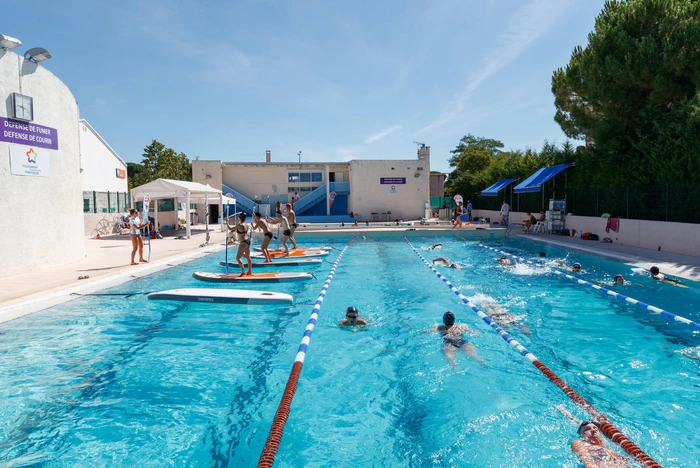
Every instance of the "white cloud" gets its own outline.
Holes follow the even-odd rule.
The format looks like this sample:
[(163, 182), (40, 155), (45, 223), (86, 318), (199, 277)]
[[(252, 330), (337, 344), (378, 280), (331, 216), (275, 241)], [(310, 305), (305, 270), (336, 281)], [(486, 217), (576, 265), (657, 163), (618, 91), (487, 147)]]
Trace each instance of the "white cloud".
[(501, 69), (515, 59), (554, 25), (570, 6), (572, 0), (533, 0), (513, 15), (505, 29), (498, 37), (499, 45), (488, 51), (485, 58), (470, 79), (468, 84), (457, 98), (455, 102), (435, 120), (419, 130), (417, 134), (436, 129), (462, 117), (467, 103), (477, 88), (485, 82)]
[(399, 125), (395, 125), (370, 136), (365, 140), (365, 144), (373, 143), (401, 129), (403, 127)]

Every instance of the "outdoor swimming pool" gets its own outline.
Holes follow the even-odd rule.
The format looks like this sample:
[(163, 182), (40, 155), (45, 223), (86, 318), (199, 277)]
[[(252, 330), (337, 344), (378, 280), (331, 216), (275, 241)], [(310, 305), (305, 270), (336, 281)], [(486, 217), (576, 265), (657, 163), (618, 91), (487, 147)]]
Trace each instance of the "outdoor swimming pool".
[[(143, 295), (86, 297), (0, 325), (0, 463), (21, 466), (256, 466), (311, 310), (332, 265), (326, 262), (311, 269), (319, 280), (249, 287), (292, 294), (296, 299), (294, 306), (245, 306), (149, 301)], [(582, 419), (587, 417), (561, 391), (479, 319), (422, 262), (402, 239), (358, 239), (349, 247), (340, 262), (321, 309), (275, 466), (282, 467), (317, 466), (581, 466), (569, 447), (577, 428), (554, 408), (560, 404)], [(425, 258), (445, 257), (463, 266), (461, 271), (437, 267), (462, 293), (478, 303), (494, 301), (522, 318), (534, 334), (511, 333), (546, 365), (609, 418), (621, 431), (663, 466), (697, 466), (700, 363), (674, 354), (660, 346), (680, 349), (700, 345), (699, 331), (526, 265), (504, 267), (495, 262), (496, 254), (477, 245), (449, 237), (410, 239)], [(620, 289), (626, 294), (698, 322), (700, 291), (656, 283), (647, 277), (632, 276), (629, 266), (571, 252), (566, 262), (581, 262), (587, 280), (611, 281), (614, 273), (622, 273), (634, 284)], [(222, 271), (223, 252), (136, 280), (105, 292), (146, 292), (182, 287), (225, 287), (192, 280), (192, 271)], [(420, 332), (438, 323), (446, 310), (454, 311), (458, 322), (482, 332), (470, 338), (487, 367), (457, 352), (458, 367), (452, 368), (443, 353), (440, 335)], [(538, 252), (545, 251), (548, 259), (567, 257), (562, 250), (510, 239), (484, 242), (539, 262)], [(371, 326), (355, 333), (337, 326), (349, 304), (356, 306)], [(344, 246), (349, 239), (310, 239), (302, 244)], [(444, 246), (432, 252), (424, 249), (438, 241)], [(333, 263), (338, 250), (325, 258)], [(305, 271), (300, 266), (284, 271)]]

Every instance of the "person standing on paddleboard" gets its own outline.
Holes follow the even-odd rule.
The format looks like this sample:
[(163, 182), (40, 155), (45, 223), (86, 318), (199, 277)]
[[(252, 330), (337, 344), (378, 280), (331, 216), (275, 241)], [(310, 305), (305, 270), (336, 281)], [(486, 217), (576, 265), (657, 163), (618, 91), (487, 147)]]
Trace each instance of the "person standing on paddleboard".
[(290, 228), (291, 234), (288, 239), (292, 242), (293, 249), (298, 249), (294, 236), (294, 234), (298, 225), (296, 221), (296, 216), (291, 204), (287, 203), (285, 207), (286, 209), (286, 217)]
[(265, 220), (263, 220), (260, 212), (255, 212), (254, 217), (253, 228), (256, 229), (260, 228), (263, 232), (263, 238), (261, 246), (261, 250), (265, 257), (265, 261), (270, 264), (272, 261), (268, 248), (270, 242), (274, 235), (270, 231), (268, 226)]
[[(252, 227), (245, 222), (246, 218), (246, 213), (239, 213), (238, 216), (240, 223), (236, 226), (235, 230), (239, 243), (236, 259), (241, 271), (240, 277), (247, 276), (252, 276), (252, 261), (250, 251), (252, 235)], [(242, 261), (242, 257), (246, 257), (247, 261), (248, 269), (247, 275)]]
[(280, 237), (280, 241), (284, 247), (285, 253), (284, 257), (289, 256), (289, 248), (287, 245), (287, 240), (292, 233), (287, 218), (283, 217), (281, 211), (277, 210), (275, 219), (273, 219), (268, 216), (267, 219), (268, 223), (273, 224), (280, 224), (283, 231)]

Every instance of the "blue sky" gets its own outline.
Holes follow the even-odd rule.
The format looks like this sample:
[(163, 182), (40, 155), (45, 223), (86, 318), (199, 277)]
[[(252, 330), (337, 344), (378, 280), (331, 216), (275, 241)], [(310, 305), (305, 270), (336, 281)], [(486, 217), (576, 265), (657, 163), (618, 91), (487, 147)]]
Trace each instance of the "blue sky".
[(498, 139), (509, 149), (540, 148), (545, 139), (561, 143), (566, 139), (554, 120), (551, 72), (567, 63), (575, 45), (584, 45), (605, 0), (538, 0), (333, 1), (199, 0), (44, 1), (4, 0), (0, 33), (22, 39), (19, 54), (34, 46), (46, 47), (54, 57), (43, 64), (65, 82), (75, 94), (81, 113), (126, 161), (140, 162), (143, 148), (154, 138), (188, 156), (227, 161), (262, 161), (268, 148), (274, 161), (296, 161), (299, 150), (303, 161), (346, 161), (352, 159), (414, 159), (417, 140), (431, 146), (432, 169), (447, 172), (449, 153), (466, 133)]

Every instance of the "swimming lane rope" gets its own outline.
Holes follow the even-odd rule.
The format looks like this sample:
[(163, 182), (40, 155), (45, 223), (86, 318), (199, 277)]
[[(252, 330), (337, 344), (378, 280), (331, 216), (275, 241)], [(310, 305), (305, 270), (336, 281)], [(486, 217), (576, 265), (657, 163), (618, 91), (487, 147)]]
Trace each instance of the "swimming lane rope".
[(459, 291), (455, 286), (427, 261), (415, 247), (404, 237), (406, 242), (427, 267), (433, 271), (459, 298), (461, 302), (472, 310), (488, 325), (492, 328), (510, 345), (525, 357), (551, 381), (555, 384), (568, 396), (596, 419), (600, 426), (600, 430), (611, 440), (645, 466), (657, 468), (662, 467), (645, 453), (635, 444), (622, 434), (620, 430), (614, 426), (604, 414), (600, 412), (563, 381), (546, 366), (533, 354), (504, 330), (500, 326)]
[(317, 322), (319, 312), (329, 286), (335, 274), (336, 269), (347, 248), (351, 245), (355, 238), (354, 236), (339, 254), (333, 265), (314, 306), (301, 341), (289, 378), (263, 450), (258, 463), (258, 468), (269, 468), (273, 466), (275, 457), (282, 439), (284, 428), (291, 410), (291, 405), (297, 386), (312, 333)]
[(646, 310), (663, 315), (676, 321), (698, 328), (700, 328), (700, 323), (695, 322), (686, 318), (672, 313), (665, 310), (624, 295), (603, 287), (591, 283), (582, 279), (559, 271), (524, 258), (492, 247), (474, 241), (475, 245), (509, 256), (524, 263), (529, 264), (572, 281), (580, 285), (588, 286), (605, 295), (608, 295), (638, 306)]

